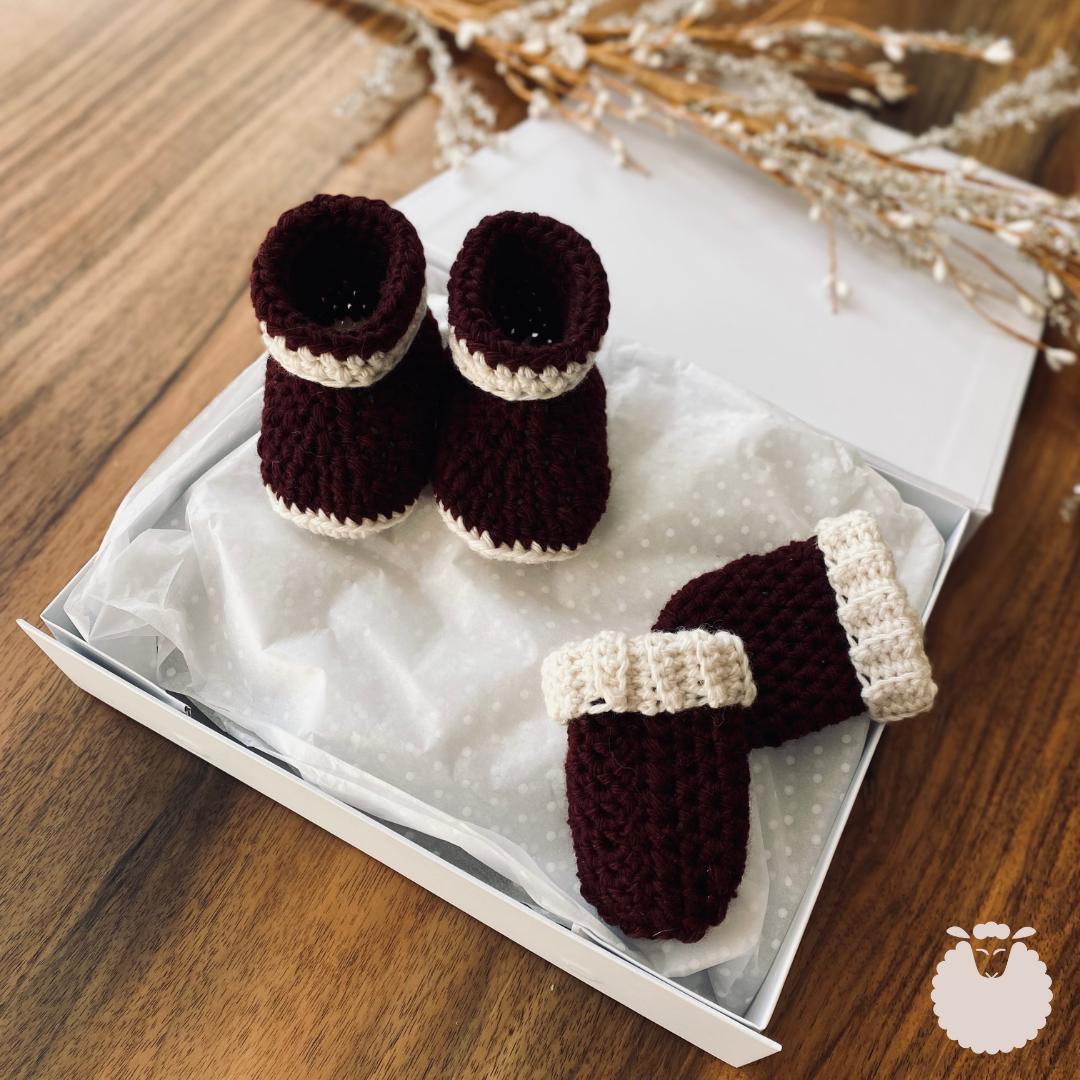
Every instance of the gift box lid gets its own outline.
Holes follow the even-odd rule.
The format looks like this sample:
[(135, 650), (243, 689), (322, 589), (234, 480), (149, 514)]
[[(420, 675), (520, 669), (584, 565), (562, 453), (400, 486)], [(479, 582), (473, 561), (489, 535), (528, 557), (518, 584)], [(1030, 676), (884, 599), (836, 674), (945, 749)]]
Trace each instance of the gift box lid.
[[(605, 145), (564, 121), (527, 121), (510, 132), (505, 147), (479, 152), (462, 170), (442, 174), (397, 203), (417, 226), (433, 269), (447, 271), (466, 232), (484, 215), (506, 209), (541, 211), (572, 225), (593, 241), (612, 283), (610, 334), (698, 364), (770, 400), (821, 430), (858, 448), (870, 460), (950, 496), (981, 517), (990, 510), (1035, 354), (1032, 348), (986, 323), (955, 292), (900, 264), (890, 253), (864, 247), (837, 229), (838, 275), (851, 284), (851, 294), (833, 315), (823, 284), (828, 266), (825, 228), (809, 219), (804, 201), (717, 146), (693, 136), (670, 137), (641, 125), (620, 127), (619, 134), (648, 173), (617, 167)], [(1029, 336), (1038, 337), (1040, 328), (1016, 312), (1008, 317)], [(903, 136), (877, 126), (877, 136), (895, 142)]]

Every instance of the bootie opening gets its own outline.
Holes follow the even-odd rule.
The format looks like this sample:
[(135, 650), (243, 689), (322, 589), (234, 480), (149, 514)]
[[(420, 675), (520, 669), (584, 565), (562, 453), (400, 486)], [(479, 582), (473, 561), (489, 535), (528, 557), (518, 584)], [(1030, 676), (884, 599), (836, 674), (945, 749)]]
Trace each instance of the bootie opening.
[(568, 322), (581, 313), (573, 310), (575, 298), (580, 299), (580, 291), (570, 279), (561, 275), (555, 247), (533, 236), (506, 232), (494, 237), (484, 285), (485, 305), (497, 329), (513, 342), (530, 346), (544, 346), (562, 342)]
[(609, 305), (607, 278), (597, 254), (587, 240), (566, 224), (538, 214), (506, 212), (483, 219), (467, 236), (451, 273), (449, 315), (452, 354), (459, 370), (477, 386), (509, 401), (551, 398), (576, 386), (590, 370), (607, 328)]
[(379, 305), (392, 251), (382, 230), (366, 233), (362, 227), (335, 228), (331, 218), (317, 221), (309, 234), (301, 237), (284, 275), (284, 293), (299, 313), (322, 326), (343, 330), (357, 330), (370, 321)]
[(382, 201), (346, 196), (319, 196), (283, 215), (268, 234), (256, 258), (251, 279), (252, 298), (267, 347), (275, 359), (292, 374), (332, 387), (361, 387), (371, 385), (394, 367), (410, 346), (426, 310), (424, 251), (415, 230), (405, 217)]

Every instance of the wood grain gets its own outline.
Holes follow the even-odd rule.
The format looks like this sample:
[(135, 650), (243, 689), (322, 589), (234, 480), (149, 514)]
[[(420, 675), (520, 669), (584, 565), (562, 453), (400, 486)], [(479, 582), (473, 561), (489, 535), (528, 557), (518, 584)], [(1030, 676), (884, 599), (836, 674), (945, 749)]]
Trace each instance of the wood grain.
[[(392, 24), (350, 4), (306, 0), (2, 0), (0, 49), (0, 604), (0, 1077), (11, 1078), (725, 1077), (733, 1071), (513, 945), (376, 863), (73, 688), (13, 626), (14, 616), (34, 616), (93, 552), (119, 500), (157, 453), (259, 350), (246, 295), (247, 268), (262, 233), (281, 210), (323, 189), (396, 198), (431, 176), (435, 107), (417, 70), (399, 99), (338, 121), (331, 108), (359, 85)], [(1080, 968), (1070, 944), (1080, 886), (1080, 533), (1057, 520), (1056, 503), (1080, 476), (1080, 376), (1037, 369), (994, 513), (959, 561), (940, 600), (928, 637), (942, 696), (931, 716), (887, 733), (830, 872), (770, 1032), (786, 1049), (745, 1071), (752, 1077), (1075, 1077), (1080, 1071), (1075, 997)], [(1035, 1043), (1002, 1059), (975, 1058), (937, 1030), (927, 994), (947, 925), (994, 918), (1034, 925), (1057, 992), (1048, 1027)], [(840, 0), (829, 8), (895, 27), (981, 28), (1012, 35), (1033, 60), (1078, 44), (1080, 7), (1047, 1)], [(1080, 124), (1073, 118), (1036, 135), (1010, 134), (979, 150), (988, 162), (1063, 191), (1076, 191)], [(962, 62), (917, 66), (923, 92), (890, 119), (913, 129), (944, 120), (1005, 75)], [(504, 99), (504, 123), (521, 115)]]

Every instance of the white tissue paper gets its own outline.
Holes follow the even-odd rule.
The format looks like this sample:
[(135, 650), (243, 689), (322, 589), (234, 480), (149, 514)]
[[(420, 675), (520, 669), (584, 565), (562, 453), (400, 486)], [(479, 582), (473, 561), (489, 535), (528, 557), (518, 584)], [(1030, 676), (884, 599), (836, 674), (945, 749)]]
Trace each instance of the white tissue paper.
[(716, 1001), (740, 1014), (753, 998), (801, 899), (862, 751), (868, 724), (864, 717), (751, 757), (753, 819), (746, 875), (724, 921), (696, 944), (629, 940), (603, 923), (580, 895), (568, 827), (563, 770), (567, 731), (545, 716), (539, 666), (549, 650), (604, 629), (636, 634), (647, 632), (669, 596), (690, 579), (738, 557), (810, 536), (818, 519), (862, 507), (877, 518), (917, 610), (926, 602), (944, 546), (930, 520), (848, 450), (755, 397), (689, 364), (655, 358), (634, 344), (608, 344), (597, 361), (607, 384), (612, 490), (608, 510), (581, 555), (561, 564), (521, 567), (484, 560), (446, 530), (428, 493), (404, 523), (364, 541), (342, 542), (306, 533), (274, 513), (261, 482), (255, 445), (260, 420), (263, 361), (247, 369), (165, 452), (124, 501), (98, 555), (67, 599), (66, 612), (88, 642), (170, 691), (188, 697), (234, 737), (290, 763), (306, 779), (366, 813), (456, 846), (510, 882), (547, 914), (667, 976), (682, 977), (706, 969)]

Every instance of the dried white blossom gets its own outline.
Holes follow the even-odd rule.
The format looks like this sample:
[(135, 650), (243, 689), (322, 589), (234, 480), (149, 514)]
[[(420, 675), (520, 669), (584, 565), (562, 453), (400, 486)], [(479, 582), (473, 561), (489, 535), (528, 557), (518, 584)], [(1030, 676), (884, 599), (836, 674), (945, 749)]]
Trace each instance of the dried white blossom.
[(484, 24), (473, 20), (464, 20), (458, 25), (455, 37), (455, 42), (458, 48), (464, 51), (469, 49), (477, 38), (484, 33)]
[(982, 58), (992, 64), (1001, 65), (1010, 63), (1016, 58), (1012, 43), (1008, 38), (1000, 38), (983, 50)]
[(1074, 351), (1063, 348), (1053, 348), (1047, 347), (1044, 351), (1045, 358), (1047, 363), (1053, 371), (1060, 372), (1065, 366), (1075, 364), (1077, 359), (1077, 355)]
[(881, 100), (877, 95), (866, 89), (861, 87), (856, 87), (848, 90), (848, 97), (855, 102), (875, 108), (881, 107)]
[(552, 52), (553, 58), (559, 63), (573, 71), (579, 71), (584, 67), (588, 57), (587, 50), (584, 40), (579, 36), (573, 33), (567, 32), (560, 36)]
[(539, 119), (545, 116), (551, 111), (551, 104), (549, 99), (543, 90), (535, 89), (532, 92), (528, 108), (528, 114), (531, 119)]
[(874, 73), (875, 89), (878, 95), (887, 102), (894, 103), (901, 101), (908, 95), (908, 88), (906, 80), (901, 73), (894, 71), (878, 71)]
[(906, 39), (900, 35), (890, 33), (883, 35), (884, 38), (882, 47), (885, 55), (891, 62), (898, 63), (904, 60), (906, 55)]
[[(364, 83), (362, 90), (350, 94), (336, 105), (333, 111), (335, 117), (342, 118), (354, 116), (370, 101), (381, 100), (393, 100), (401, 83), (404, 70), (414, 63), (416, 56), (416, 48), (407, 46), (387, 46), (376, 55), (374, 64)], [(357, 44), (368, 45), (368, 39), (358, 35)]]
[(832, 294), (841, 299), (847, 298), (851, 293), (851, 287), (849, 283), (831, 273), (826, 275), (822, 282), (824, 288)]
[(1072, 493), (1063, 500), (1059, 510), (1060, 515), (1065, 523), (1070, 523), (1074, 518), (1078, 509), (1080, 509), (1080, 483), (1073, 488)]
[(470, 79), (458, 76), (454, 70), (453, 58), (436, 29), (415, 13), (406, 11), (406, 20), (414, 35), (416, 47), (426, 52), (433, 77), (432, 92), (440, 99), (441, 109), (435, 125), (438, 165), (459, 169), (473, 151), (496, 141), (495, 129), (496, 113), (490, 102), (475, 90)]
[(1046, 308), (1041, 304), (1033, 299), (1025, 293), (1019, 293), (1017, 296), (1017, 302), (1018, 306), (1024, 315), (1032, 319), (1041, 320), (1046, 317)]

